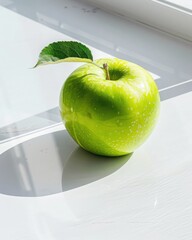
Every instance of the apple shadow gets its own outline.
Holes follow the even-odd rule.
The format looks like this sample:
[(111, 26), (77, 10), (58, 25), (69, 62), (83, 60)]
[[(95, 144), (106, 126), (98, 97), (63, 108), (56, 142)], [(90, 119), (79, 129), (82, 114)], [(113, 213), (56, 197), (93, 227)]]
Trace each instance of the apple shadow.
[(0, 193), (13, 196), (32, 197), (45, 196), (58, 193), (76, 188), (98, 180), (111, 174), (123, 166), (131, 156), (131, 154), (123, 157), (111, 158), (97, 156), (87, 152), (79, 147), (71, 138), (65, 130), (62, 130), (37, 137), (17, 145), (8, 150), (0, 155)]
[(111, 174), (116, 171), (126, 163), (131, 156), (132, 154), (120, 157), (105, 157), (92, 154), (86, 151), (81, 148), (77, 148), (72, 154), (66, 164), (63, 172), (62, 181), (62, 185), (63, 191), (65, 191), (85, 185), (103, 178)]

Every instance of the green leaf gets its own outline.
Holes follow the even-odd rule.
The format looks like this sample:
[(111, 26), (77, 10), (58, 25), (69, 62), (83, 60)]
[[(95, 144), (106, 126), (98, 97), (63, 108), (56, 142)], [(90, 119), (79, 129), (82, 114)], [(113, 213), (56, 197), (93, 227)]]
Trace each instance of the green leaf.
[(34, 67), (34, 68), (40, 65), (53, 64), (63, 62), (91, 62), (93, 61), (93, 57), (91, 52), (89, 48), (82, 44), (78, 42), (72, 41), (58, 41), (60, 42), (55, 42), (50, 44), (41, 51), (38, 61)]

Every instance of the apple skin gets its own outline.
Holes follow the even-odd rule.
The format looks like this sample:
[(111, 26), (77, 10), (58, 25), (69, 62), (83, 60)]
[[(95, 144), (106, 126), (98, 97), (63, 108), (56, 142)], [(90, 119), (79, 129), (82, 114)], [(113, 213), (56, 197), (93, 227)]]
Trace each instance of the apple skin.
[(92, 64), (85, 64), (74, 71), (66, 80), (61, 90), (60, 97), (60, 111), (67, 130), (74, 140), (83, 148), (88, 151), (98, 155), (109, 156), (120, 156), (128, 154), (134, 151), (148, 138), (154, 127), (159, 114), (160, 100), (158, 89), (151, 75), (143, 68), (133, 63), (115, 58), (110, 59), (99, 59), (94, 62), (102, 67), (104, 63), (108, 64), (110, 80), (106, 80), (106, 71)]

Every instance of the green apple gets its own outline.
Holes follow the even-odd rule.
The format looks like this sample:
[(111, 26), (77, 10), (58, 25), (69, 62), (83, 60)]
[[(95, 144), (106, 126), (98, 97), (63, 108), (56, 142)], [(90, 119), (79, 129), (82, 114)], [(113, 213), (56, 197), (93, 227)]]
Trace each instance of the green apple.
[(101, 59), (93, 62), (93, 57), (90, 49), (81, 43), (73, 41), (61, 41), (52, 43), (47, 46), (40, 52), (38, 61), (35, 66), (65, 62), (84, 62), (89, 63), (80, 67), (69, 76), (63, 86), (60, 95), (60, 110), (62, 118), (69, 133), (80, 146), (88, 151), (99, 155), (110, 156), (119, 156), (131, 153), (145, 141), (152, 131), (154, 127), (159, 113), (160, 100), (157, 87), (151, 75), (143, 68), (133, 63), (115, 58), (113, 59)]
[[(146, 140), (152, 131), (156, 123), (159, 112), (160, 101), (158, 89), (151, 75), (143, 68), (133, 63), (115, 58), (110, 59), (102, 59), (83, 65), (74, 71), (66, 80), (61, 90), (60, 97), (60, 110), (62, 118), (65, 123), (65, 127), (74, 140), (84, 149), (95, 154), (107, 156), (119, 156), (128, 154), (134, 151)], [(106, 71), (102, 67), (107, 66)]]

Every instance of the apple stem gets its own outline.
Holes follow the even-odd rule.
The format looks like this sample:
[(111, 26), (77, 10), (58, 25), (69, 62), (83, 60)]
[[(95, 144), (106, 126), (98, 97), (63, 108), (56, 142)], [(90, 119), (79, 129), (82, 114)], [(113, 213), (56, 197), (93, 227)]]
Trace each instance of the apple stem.
[(110, 80), (109, 69), (108, 70), (108, 65), (109, 64), (105, 63), (103, 65), (104, 70), (105, 68), (106, 74), (106, 79), (109, 80)]

